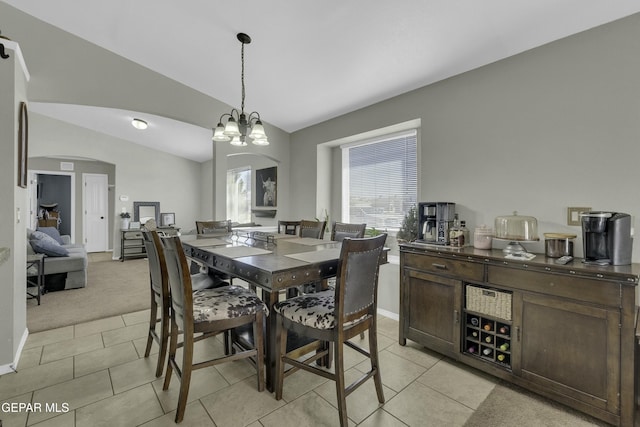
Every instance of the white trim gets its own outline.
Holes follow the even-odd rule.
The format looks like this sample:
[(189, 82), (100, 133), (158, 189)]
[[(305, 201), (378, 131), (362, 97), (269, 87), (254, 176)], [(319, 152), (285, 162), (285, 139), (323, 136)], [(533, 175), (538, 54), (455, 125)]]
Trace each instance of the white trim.
[(28, 328), (25, 328), (17, 350), (15, 358), (13, 362), (9, 364), (0, 366), (0, 376), (6, 374), (10, 373), (17, 372), (18, 363), (23, 349), (29, 334)]
[(391, 312), (390, 311), (378, 308), (377, 311), (378, 314), (384, 316), (393, 320), (399, 321), (399, 314)]
[(5, 39), (0, 39), (0, 43), (13, 50), (21, 66), (27, 82), (30, 80), (30, 74), (28, 70), (23, 56), (19, 45), (17, 42)]
[(417, 138), (417, 128), (414, 128), (406, 130), (397, 132), (389, 133), (369, 138), (351, 142), (340, 145), (340, 148), (344, 150), (351, 148), (356, 147), (373, 144), (384, 141), (392, 139), (396, 139), (406, 137), (413, 136)]

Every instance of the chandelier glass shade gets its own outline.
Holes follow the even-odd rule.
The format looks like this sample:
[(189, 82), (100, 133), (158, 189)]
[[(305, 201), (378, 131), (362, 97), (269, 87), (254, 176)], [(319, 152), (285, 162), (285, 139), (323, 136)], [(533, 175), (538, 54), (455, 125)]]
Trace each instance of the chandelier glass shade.
[[(244, 45), (251, 43), (251, 38), (246, 34), (238, 32), (237, 37), (242, 44), (241, 53), (241, 62), (242, 66), (241, 71), (242, 99), (240, 110), (232, 109), (230, 113), (224, 113), (220, 118), (218, 123), (213, 131), (213, 141), (222, 142), (229, 142), (233, 145), (240, 146), (247, 146), (246, 138), (249, 137), (254, 145), (270, 145), (261, 120), (259, 113), (254, 111), (247, 115), (244, 110), (245, 96), (244, 69)], [(227, 121), (223, 124), (225, 117)]]

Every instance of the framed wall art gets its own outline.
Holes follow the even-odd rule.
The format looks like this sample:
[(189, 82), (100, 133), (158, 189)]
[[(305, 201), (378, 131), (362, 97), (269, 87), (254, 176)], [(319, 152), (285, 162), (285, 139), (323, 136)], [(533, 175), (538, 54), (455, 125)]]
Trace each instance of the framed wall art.
[(175, 213), (162, 213), (160, 214), (161, 222), (160, 226), (171, 226), (175, 225)]
[(28, 119), (27, 104), (21, 101), (20, 105), (18, 133), (18, 168), (17, 185), (23, 188), (27, 188), (27, 171), (28, 149)]
[(264, 168), (256, 171), (256, 207), (273, 207), (277, 206), (277, 167)]

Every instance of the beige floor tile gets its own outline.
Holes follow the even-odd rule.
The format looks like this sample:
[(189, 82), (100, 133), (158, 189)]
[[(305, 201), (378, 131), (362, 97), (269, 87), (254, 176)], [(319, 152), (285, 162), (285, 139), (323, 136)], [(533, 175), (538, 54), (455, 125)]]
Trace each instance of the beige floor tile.
[(148, 336), (148, 324), (136, 324), (134, 325), (108, 331), (102, 332), (102, 337), (105, 347), (111, 346), (135, 339)]
[(113, 396), (95, 403), (85, 406), (76, 410), (76, 427), (98, 427), (103, 426), (107, 427), (120, 426), (136, 426), (163, 415), (162, 409), (158, 401), (155, 393), (150, 384), (148, 384)]
[(39, 365), (41, 360), (43, 347), (32, 347), (27, 349), (23, 349), (22, 353), (21, 353), (18, 365), (18, 370), (33, 367)]
[(109, 370), (114, 391), (117, 394), (156, 380), (155, 374), (156, 366), (156, 358), (151, 356), (148, 358), (142, 358), (110, 368)]
[(68, 340), (74, 338), (74, 326), (66, 326), (68, 327), (59, 328), (41, 332), (30, 334), (25, 344), (25, 349), (35, 347), (42, 346), (56, 342)]
[(473, 410), (415, 381), (384, 405), (383, 409), (410, 426), (440, 427), (445, 426), (463, 426), (473, 412)]
[(379, 409), (370, 416), (365, 420), (361, 423), (357, 425), (360, 427), (406, 427), (407, 425), (387, 412), (382, 409)]
[(254, 377), (255, 379), (257, 374), (256, 367), (247, 360), (239, 360), (233, 362), (223, 363), (215, 366), (216, 368), (229, 384), (233, 384), (243, 380), (249, 377)]
[[(203, 397), (222, 389), (226, 389), (229, 385), (226, 381), (214, 367), (209, 367), (195, 371), (192, 375), (188, 396), (188, 402), (192, 402)], [(174, 372), (171, 380), (169, 389), (165, 391), (163, 389), (164, 376), (154, 381), (152, 384), (158, 396), (160, 402), (165, 413), (176, 409), (179, 395), (179, 389), (180, 383)]]
[(138, 359), (138, 355), (132, 342), (128, 341), (123, 343), (81, 354), (74, 357), (75, 378), (77, 377), (132, 361)]
[[(260, 419), (260, 423), (265, 427), (334, 427), (339, 425), (339, 415), (337, 410), (330, 404), (314, 392), (310, 392), (269, 414)], [(355, 425), (352, 421), (350, 425)]]
[[(403, 389), (426, 371), (426, 368), (411, 362), (386, 350), (382, 350), (379, 354), (380, 369), (383, 385), (388, 387), (397, 392)], [(356, 366), (360, 371), (365, 372), (370, 368), (370, 362), (367, 360)]]
[(259, 392), (256, 386), (256, 381), (252, 378), (234, 384), (224, 389), (202, 398), (201, 402), (218, 427), (239, 426), (245, 426), (253, 422), (270, 413), (284, 404), (284, 402), (275, 400), (272, 394), (267, 391)]
[(379, 315), (377, 319), (377, 325), (378, 333), (384, 334), (386, 336), (392, 339), (396, 342), (398, 342), (399, 332), (399, 321), (391, 319), (387, 317)]
[[(45, 388), (34, 393), (34, 402), (49, 403), (67, 404), (69, 409), (73, 410), (99, 401), (113, 395), (110, 378), (107, 370), (104, 370)], [(31, 422), (39, 422), (51, 418), (56, 415), (49, 413), (41, 413), (29, 418)]]
[(70, 380), (73, 378), (73, 360), (70, 358), (65, 359), (25, 369), (19, 369), (17, 373), (12, 373), (0, 376), (0, 401), (29, 392)]
[[(379, 332), (377, 336), (378, 350), (380, 351), (396, 343), (394, 340), (380, 333)], [(365, 333), (365, 337), (362, 339), (358, 336), (351, 339), (350, 341), (357, 345), (358, 345), (367, 350), (369, 349), (368, 337), (368, 333)]]
[(42, 359), (42, 363), (46, 363), (57, 360), (99, 349), (104, 347), (101, 336), (98, 334), (77, 338), (45, 345), (43, 349)]
[(0, 419), (3, 423), (3, 427), (22, 426), (26, 425), (29, 413), (27, 407), (15, 406), (21, 404), (30, 404), (32, 400), (32, 393), (30, 392), (0, 402)]
[[(373, 377), (364, 383), (347, 397), (347, 412), (350, 419), (360, 423), (378, 409), (381, 405), (378, 400)], [(337, 395), (335, 381), (327, 381), (321, 386), (314, 389), (314, 391), (330, 403), (337, 409)], [(364, 373), (354, 368), (345, 372), (345, 383), (348, 385), (360, 378)], [(397, 393), (383, 385), (383, 390), (385, 401), (392, 399)]]
[[(187, 405), (183, 421), (178, 425), (181, 427), (216, 427), (209, 415), (202, 405), (200, 401), (196, 401)], [(176, 427), (175, 420), (174, 422), (176, 411), (172, 411), (163, 416), (152, 420), (140, 426), (141, 427)]]
[(444, 357), (442, 355), (427, 349), (419, 344), (412, 341), (408, 340), (406, 346), (401, 346), (398, 342), (386, 348), (386, 350), (403, 358), (424, 367), (429, 369)]
[(477, 370), (472, 369), (462, 365), (451, 363), (445, 360), (441, 360), (425, 373), (416, 381), (427, 386), (471, 408), (476, 409), (486, 398), (495, 386), (495, 380), (489, 376)]
[(75, 411), (69, 411), (69, 412), (58, 415), (54, 417), (44, 421), (37, 424), (36, 427), (75, 427)]
[[(140, 357), (144, 357), (144, 354), (146, 349), (147, 337), (141, 337), (143, 338), (139, 338), (132, 341), (134, 345), (139, 356)], [(159, 348), (158, 344), (153, 339), (152, 343), (153, 341), (152, 347), (150, 352), (150, 356), (155, 355), (157, 355)]]
[(321, 376), (302, 370), (298, 370), (298, 371), (285, 378), (283, 384), (283, 400), (286, 402), (291, 402), (296, 399), (329, 381), (329, 380)]
[(108, 317), (110, 318), (101, 319), (76, 325), (75, 324), (74, 333), (76, 338), (96, 334), (105, 331), (111, 330), (119, 328), (126, 326), (121, 316)]
[(148, 324), (150, 316), (150, 309), (146, 309), (148, 310), (144, 310), (136, 312), (125, 314), (121, 316), (127, 326), (129, 326), (137, 324), (144, 323)]

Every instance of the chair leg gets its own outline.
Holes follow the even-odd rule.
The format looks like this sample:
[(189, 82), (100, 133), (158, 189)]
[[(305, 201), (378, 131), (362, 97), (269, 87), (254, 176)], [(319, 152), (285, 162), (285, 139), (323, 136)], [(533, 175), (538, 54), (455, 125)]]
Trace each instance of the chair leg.
[(161, 310), (162, 314), (162, 318), (160, 323), (161, 327), (161, 332), (159, 335), (161, 341), (160, 344), (158, 357), (156, 371), (156, 377), (160, 377), (163, 371), (167, 353), (168, 347), (169, 336), (169, 332), (170, 324), (168, 314), (165, 314), (163, 310)]
[(375, 323), (375, 319), (373, 325), (369, 329), (369, 348), (370, 358), (372, 369), (375, 369), (374, 380), (377, 396), (380, 404), (385, 402), (385, 400), (382, 385), (379, 360), (378, 355), (377, 337)]
[(147, 337), (146, 347), (144, 355), (145, 358), (149, 356), (153, 341), (153, 336), (152, 331), (154, 331), (157, 323), (157, 316), (158, 306), (156, 302), (152, 291), (151, 294), (151, 303), (149, 327), (148, 338)]
[(265, 387), (264, 356), (264, 330), (263, 326), (264, 322), (264, 313), (260, 312), (256, 314), (256, 318), (253, 324), (254, 346), (256, 350), (256, 360), (257, 382), (258, 391), (262, 392)]
[(165, 379), (163, 385), (163, 390), (167, 390), (170, 384), (173, 369), (173, 365), (175, 362), (175, 358), (177, 347), (178, 326), (172, 318), (171, 325), (170, 340), (169, 347), (169, 351), (167, 367), (165, 375)]
[(335, 383), (337, 395), (337, 401), (340, 420), (340, 426), (344, 427), (348, 426), (345, 383), (344, 376), (344, 344), (340, 342), (333, 343), (335, 351)]
[(287, 342), (287, 329), (284, 327), (282, 319), (280, 315), (276, 314), (277, 317), (276, 322), (276, 350), (275, 361), (276, 367), (275, 390), (275, 396), (276, 400), (282, 400), (284, 374), (285, 364), (282, 358), (286, 354)]
[(183, 354), (182, 371), (180, 377), (180, 388), (175, 420), (176, 423), (180, 423), (183, 420), (186, 408), (192, 371), (193, 361), (193, 336), (185, 336), (188, 334), (185, 334), (183, 350)]

